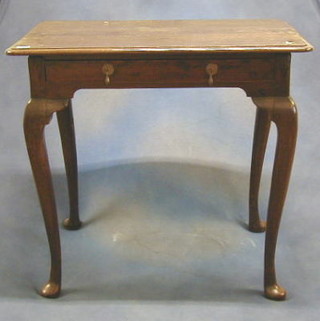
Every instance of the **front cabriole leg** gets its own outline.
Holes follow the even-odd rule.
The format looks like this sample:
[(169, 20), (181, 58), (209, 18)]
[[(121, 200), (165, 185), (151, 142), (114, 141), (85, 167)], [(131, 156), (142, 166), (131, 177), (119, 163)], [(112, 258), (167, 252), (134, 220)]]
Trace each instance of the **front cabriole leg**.
[(35, 182), (39, 198), (44, 220), (50, 249), (51, 259), (51, 269), (49, 281), (42, 289), (41, 293), (44, 297), (53, 298), (59, 296), (61, 287), (61, 250), (57, 216), (53, 187), (51, 174), (46, 147), (44, 133), (45, 126), (50, 123), (53, 113), (62, 110), (68, 106), (68, 100), (62, 99), (31, 99), (26, 108), (24, 118), (24, 130), (26, 143)]
[(277, 128), (277, 141), (275, 157), (272, 178), (268, 209), (266, 235), (265, 250), (264, 292), (267, 298), (275, 300), (284, 300), (286, 296), (286, 290), (277, 283), (275, 268), (275, 254), (278, 232), (283, 208), (287, 192), (291, 171), (294, 156), (297, 134), (297, 111), (294, 101), (289, 97), (260, 97), (258, 98), (253, 98), (254, 103), (259, 107), (268, 109), (270, 111), (271, 119), (275, 124)]

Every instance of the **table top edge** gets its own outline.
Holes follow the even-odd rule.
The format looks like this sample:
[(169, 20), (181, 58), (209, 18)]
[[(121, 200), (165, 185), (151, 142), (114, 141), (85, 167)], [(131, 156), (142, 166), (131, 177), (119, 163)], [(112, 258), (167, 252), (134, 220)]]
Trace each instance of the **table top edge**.
[(189, 53), (199, 54), (204, 53), (210, 54), (221, 53), (294, 53), (309, 52), (314, 50), (314, 48), (311, 44), (307, 44), (299, 47), (267, 47), (263, 48), (259, 47), (246, 48), (238, 47), (230, 48), (226, 49), (222, 48), (216, 48), (212, 49), (208, 48), (174, 48), (116, 48), (71, 48), (67, 49), (55, 48), (46, 48), (44, 49), (40, 48), (30, 49), (22, 48), (20, 49), (9, 47), (5, 52), (7, 56), (45, 56), (66, 55), (70, 56), (81, 55), (92, 55), (125, 54), (140, 54), (138, 53), (151, 55), (154, 53), (160, 54)]

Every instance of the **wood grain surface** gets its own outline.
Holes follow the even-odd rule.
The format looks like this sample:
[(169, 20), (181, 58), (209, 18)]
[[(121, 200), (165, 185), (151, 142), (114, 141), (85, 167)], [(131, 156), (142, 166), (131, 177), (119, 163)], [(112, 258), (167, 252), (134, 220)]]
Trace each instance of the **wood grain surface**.
[(66, 55), (97, 54), (108, 54), (126, 52), (132, 53), (137, 52), (157, 53), (172, 52), (192, 52), (196, 53), (203, 52), (297, 52), (311, 51), (313, 48), (295, 29), (285, 22), (278, 20), (242, 20), (162, 20), (154, 21), (150, 20), (138, 21), (50, 21), (42, 22), (34, 28), (24, 37), (7, 50), (7, 55)]

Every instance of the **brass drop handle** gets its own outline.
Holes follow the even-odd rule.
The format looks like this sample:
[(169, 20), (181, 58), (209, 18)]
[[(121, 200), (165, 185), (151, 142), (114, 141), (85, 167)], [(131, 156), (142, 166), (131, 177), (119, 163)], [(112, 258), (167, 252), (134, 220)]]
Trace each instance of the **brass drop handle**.
[(111, 81), (110, 82), (110, 77), (114, 72), (114, 68), (112, 64), (104, 64), (102, 68), (102, 71), (105, 75), (105, 85), (108, 86), (109, 86)]
[(216, 64), (211, 63), (206, 66), (206, 71), (209, 76), (208, 83), (209, 86), (213, 86), (213, 76), (217, 74), (218, 72), (218, 65)]

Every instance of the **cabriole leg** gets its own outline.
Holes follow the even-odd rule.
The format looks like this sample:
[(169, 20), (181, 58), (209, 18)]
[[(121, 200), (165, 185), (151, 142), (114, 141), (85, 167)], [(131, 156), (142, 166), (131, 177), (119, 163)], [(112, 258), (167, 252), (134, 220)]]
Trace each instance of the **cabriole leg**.
[(49, 281), (43, 288), (41, 292), (43, 296), (51, 298), (59, 296), (61, 287), (61, 250), (59, 233), (57, 215), (52, 181), (51, 174), (46, 147), (44, 133), (45, 126), (50, 123), (53, 113), (66, 108), (68, 104), (67, 100), (31, 99), (26, 108), (24, 119), (24, 130), (27, 148), (30, 160), (34, 178), (39, 198), (44, 220), (50, 249), (51, 259), (51, 268)]
[(81, 226), (81, 222), (79, 218), (78, 197), (78, 175), (77, 162), (76, 145), (71, 100), (70, 100), (66, 108), (57, 112), (57, 116), (63, 151), (67, 180), (68, 184), (69, 202), (69, 209), (70, 213), (69, 218), (64, 220), (64, 228), (71, 230), (78, 230)]
[(265, 296), (270, 299), (277, 300), (283, 300), (286, 296), (286, 291), (277, 282), (275, 268), (275, 255), (278, 232), (283, 208), (287, 192), (291, 171), (294, 156), (297, 134), (297, 111), (294, 101), (289, 97), (265, 97), (263, 98), (254, 98), (253, 101), (259, 108), (266, 108), (270, 110), (271, 120), (276, 124), (277, 130), (277, 143), (273, 170), (268, 210), (265, 247), (265, 263), (264, 282)]
[(255, 126), (254, 135), (252, 154), (251, 168), (250, 181), (249, 204), (249, 230), (253, 232), (261, 232), (265, 231), (266, 227), (266, 223), (260, 220), (258, 203), (259, 197), (259, 191), (262, 171), (263, 165), (267, 142), (270, 130), (271, 120), (271, 112), (269, 108), (264, 108), (258, 105), (257, 105)]

